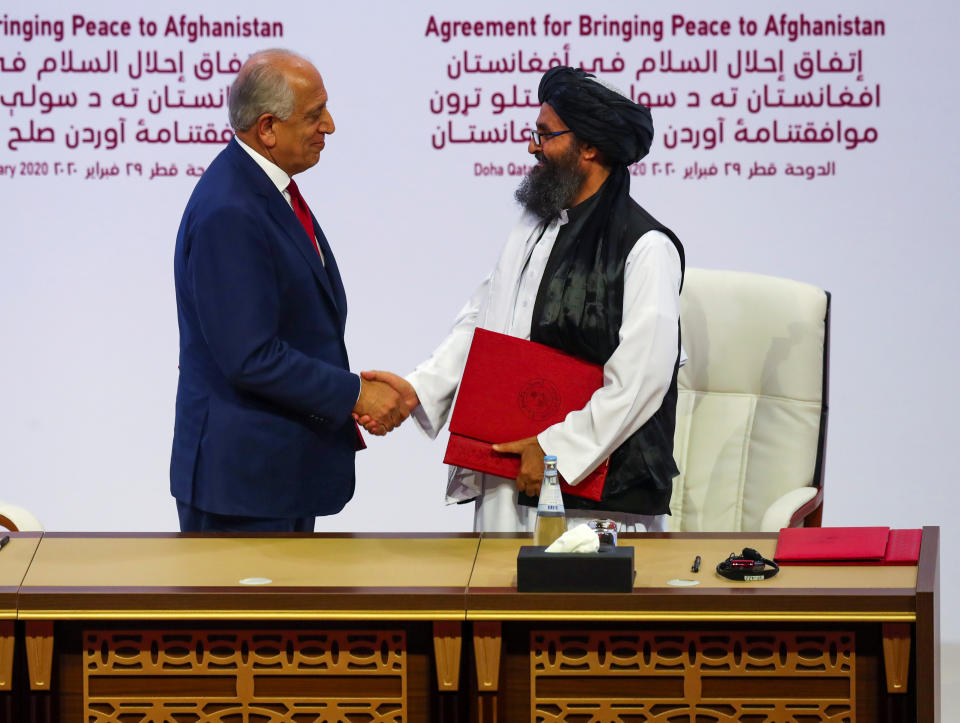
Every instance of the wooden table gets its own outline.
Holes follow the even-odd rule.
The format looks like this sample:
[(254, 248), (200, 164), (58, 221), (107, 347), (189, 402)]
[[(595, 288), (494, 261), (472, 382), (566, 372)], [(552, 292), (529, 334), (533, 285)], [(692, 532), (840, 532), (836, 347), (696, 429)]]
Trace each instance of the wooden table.
[(36, 721), (99, 721), (166, 720), (178, 714), (185, 720), (217, 720), (260, 713), (267, 720), (332, 719), (427, 721), (431, 712), (457, 716), (460, 644), (465, 592), (479, 540), (474, 535), (333, 535), (287, 536), (80, 535), (46, 533), (20, 590), (19, 613), (28, 637), (38, 641), (39, 654), (29, 660), (30, 699), (23, 714)]
[[(516, 554), (530, 539), (488, 534), (481, 543), (467, 595), (467, 620), (471, 621), (478, 668), (475, 707), (483, 720), (594, 720), (685, 720), (939, 721), (938, 580), (938, 528), (925, 528), (919, 566), (784, 566), (776, 577), (758, 583), (732, 582), (715, 573), (716, 563), (748, 546), (770, 559), (774, 554), (777, 535), (742, 535), (722, 533), (626, 535), (618, 543), (635, 547), (636, 576), (632, 593), (582, 594), (537, 594), (516, 592)], [(700, 573), (693, 574), (690, 569), (697, 554), (703, 559)], [(683, 588), (687, 579), (698, 584)]]
[[(155, 720), (232, 720), (231, 715), (262, 715), (260, 720), (481, 721), (567, 720), (640, 721), (692, 720), (939, 721), (938, 580), (938, 528), (925, 528), (919, 566), (785, 566), (777, 577), (758, 583), (735, 583), (717, 576), (715, 563), (748, 545), (771, 558), (777, 536), (724, 534), (624, 536), (620, 543), (634, 546), (637, 572), (633, 592), (620, 594), (521, 594), (516, 591), (516, 554), (531, 538), (499, 535), (266, 535), (253, 537), (127, 534), (19, 534), (0, 555), (0, 626), (9, 632), (14, 615), (28, 655), (15, 655), (13, 694), (0, 692), (0, 722)], [(704, 560), (698, 575), (689, 569), (696, 554)], [(699, 583), (688, 588), (669, 584), (687, 578)]]

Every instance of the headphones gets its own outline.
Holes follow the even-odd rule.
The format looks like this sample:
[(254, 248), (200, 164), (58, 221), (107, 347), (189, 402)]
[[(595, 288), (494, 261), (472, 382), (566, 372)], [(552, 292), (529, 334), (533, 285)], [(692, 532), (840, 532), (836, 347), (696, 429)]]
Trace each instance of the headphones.
[(751, 548), (744, 548), (740, 556), (732, 552), (728, 558), (717, 565), (717, 572), (723, 577), (731, 580), (748, 582), (765, 580), (771, 578), (779, 572), (779, 566), (773, 561), (762, 557), (759, 552)]

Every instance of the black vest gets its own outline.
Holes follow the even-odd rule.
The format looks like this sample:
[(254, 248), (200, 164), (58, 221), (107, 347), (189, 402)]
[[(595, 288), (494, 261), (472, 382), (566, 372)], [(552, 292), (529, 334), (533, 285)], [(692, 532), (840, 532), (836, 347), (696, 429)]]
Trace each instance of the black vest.
[[(568, 212), (569, 221), (561, 228), (548, 260), (533, 311), (531, 339), (599, 364), (604, 364), (617, 347), (622, 319), (625, 262), (636, 241), (648, 231), (657, 230), (669, 237), (679, 253), (682, 273), (685, 267), (684, 249), (677, 236), (627, 196), (620, 214), (623, 218), (618, 228), (608, 228), (598, 249), (589, 249), (583, 254), (581, 237), (586, 226), (601, 220), (590, 217), (606, 209), (600, 192)], [(599, 502), (564, 494), (564, 504), (569, 509), (594, 509), (650, 515), (669, 513), (673, 477), (679, 473), (673, 455), (677, 394), (677, 376), (680, 354), (678, 321), (678, 351), (669, 387), (660, 407), (647, 422), (612, 453), (602, 498)], [(535, 504), (536, 498), (526, 498), (521, 492), (521, 503)]]

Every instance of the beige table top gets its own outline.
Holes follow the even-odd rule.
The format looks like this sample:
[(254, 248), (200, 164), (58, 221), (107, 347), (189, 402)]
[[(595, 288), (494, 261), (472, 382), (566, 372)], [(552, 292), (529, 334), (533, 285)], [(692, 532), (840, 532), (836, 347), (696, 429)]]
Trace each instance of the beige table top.
[[(755, 538), (705, 534), (696, 536), (677, 535), (622, 537), (619, 544), (634, 546), (636, 576), (633, 594), (516, 593), (516, 559), (520, 546), (532, 544), (530, 537), (485, 537), (481, 542), (468, 593), (468, 619), (570, 619), (598, 617), (628, 619), (724, 618), (765, 619), (812, 619), (915, 620), (917, 566), (782, 566), (778, 575), (766, 581), (746, 583), (727, 580), (716, 573), (716, 564), (731, 554), (749, 546), (771, 559), (776, 546), (776, 535)], [(690, 572), (695, 556), (701, 555), (700, 573)], [(696, 581), (691, 587), (676, 581)]]
[[(799, 620), (915, 621), (917, 613), (917, 566), (786, 566), (771, 580), (749, 583), (728, 581), (715, 573), (715, 565), (730, 553), (751, 546), (768, 558), (774, 555), (776, 535), (742, 536), (727, 534), (623, 536), (620, 543), (634, 547), (636, 572), (633, 593), (517, 593), (516, 558), (520, 545), (531, 544), (530, 536), (484, 535), (338, 535), (250, 537), (47, 533), (38, 545), (19, 539), (0, 554), (20, 561), (21, 576), (34, 546), (36, 550), (16, 600), (20, 619), (413, 619), (472, 619)], [(696, 554), (703, 558), (698, 575), (689, 570)], [(268, 584), (250, 586), (240, 581), (266, 577)], [(695, 586), (673, 586), (675, 580), (694, 580)]]
[(0, 552), (0, 620), (7, 619), (15, 619), (17, 615), (17, 597), (19, 588), (40, 541), (41, 533), (37, 532), (21, 533), (10, 533), (0, 530), (0, 538), (9, 535), (11, 539)]
[[(138, 614), (153, 618), (220, 617), (269, 617), (354, 619), (358, 618), (463, 617), (463, 600), (479, 539), (464, 535), (434, 536), (195, 537), (167, 535), (143, 536), (89, 536), (48, 533), (43, 539), (21, 588), (20, 617), (24, 619), (87, 618), (132, 618)], [(264, 577), (270, 583), (251, 585), (240, 581)]]

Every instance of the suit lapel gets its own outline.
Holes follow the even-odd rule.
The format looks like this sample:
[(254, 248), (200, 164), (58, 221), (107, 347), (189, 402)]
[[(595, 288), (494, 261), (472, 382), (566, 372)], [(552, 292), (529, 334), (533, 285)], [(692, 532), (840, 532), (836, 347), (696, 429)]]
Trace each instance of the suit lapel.
[(326, 271), (319, 255), (311, 239), (307, 236), (306, 232), (280, 192), (276, 191), (268, 197), (268, 210), (270, 214), (295, 246), (309, 266), (321, 287), (333, 303), (337, 306), (337, 301)]
[(345, 328), (347, 309), (347, 302), (344, 289), (338, 267), (332, 250), (323, 232), (315, 218), (312, 218), (316, 237), (326, 263), (325, 269), (332, 296), (340, 316), (341, 331)]
[(346, 313), (346, 299), (339, 273), (332, 251), (315, 219), (312, 217), (316, 238), (327, 262), (326, 269), (317, 251), (293, 210), (276, 186), (239, 145), (234, 140), (227, 146), (233, 153), (235, 160), (246, 172), (256, 192), (265, 199), (269, 214), (302, 256), (314, 275), (320, 287), (327, 296), (337, 313), (342, 331), (345, 325)]

